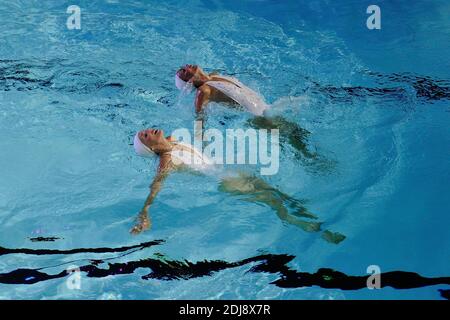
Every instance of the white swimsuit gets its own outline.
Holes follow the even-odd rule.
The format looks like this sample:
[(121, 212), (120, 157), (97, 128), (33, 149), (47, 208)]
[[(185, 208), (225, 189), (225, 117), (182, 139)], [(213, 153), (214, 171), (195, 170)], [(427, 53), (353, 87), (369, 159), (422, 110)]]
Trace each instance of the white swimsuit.
[(174, 148), (170, 153), (172, 162), (176, 165), (185, 165), (190, 168), (199, 171), (204, 172), (213, 168), (214, 168), (214, 163), (211, 159), (204, 155), (192, 145), (181, 142), (174, 142), (174, 146), (181, 146), (181, 148)]
[[(240, 105), (244, 107), (250, 112), (254, 114), (259, 116), (263, 115), (264, 111), (268, 109), (269, 105), (263, 100), (261, 96), (254, 91), (243, 84), (236, 79), (231, 77), (223, 76), (214, 77), (218, 80), (213, 80), (206, 82), (206, 84), (220, 91), (229, 97), (233, 100)], [(220, 81), (221, 78), (227, 81)]]

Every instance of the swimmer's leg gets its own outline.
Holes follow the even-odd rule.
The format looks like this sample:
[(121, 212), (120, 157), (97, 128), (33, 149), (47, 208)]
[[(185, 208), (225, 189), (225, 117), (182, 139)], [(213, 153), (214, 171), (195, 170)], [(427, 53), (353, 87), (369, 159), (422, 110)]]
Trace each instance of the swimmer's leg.
[[(300, 218), (307, 218), (313, 220), (318, 218), (312, 214), (303, 206), (302, 201), (293, 198), (272, 187), (261, 179), (254, 176), (241, 174), (236, 177), (226, 178), (221, 181), (219, 188), (220, 191), (235, 195), (242, 195), (246, 196), (245, 201), (265, 204), (274, 210), (281, 220), (294, 225), (308, 232), (317, 232), (321, 230), (321, 222), (311, 221), (307, 221)], [(290, 214), (287, 207), (294, 208), (296, 213)]]
[(310, 133), (308, 130), (302, 128), (297, 124), (293, 122), (287, 120), (280, 116), (268, 117), (258, 116), (249, 120), (249, 124), (253, 127), (259, 129), (279, 129), (281, 138), (283, 143), (288, 143), (305, 157), (309, 159), (315, 159), (317, 156), (317, 154), (310, 152), (308, 148), (308, 140)]
[(265, 117), (259, 116), (260, 117), (255, 117), (249, 120), (249, 125), (254, 128), (259, 129), (279, 129), (280, 135), (280, 145), (283, 150), (287, 144), (292, 146), (296, 152), (296, 158), (306, 164), (322, 171), (328, 171), (336, 164), (331, 160), (327, 159), (323, 156), (316, 152), (310, 151), (309, 144), (309, 137), (311, 133), (294, 122), (289, 121), (280, 116)]

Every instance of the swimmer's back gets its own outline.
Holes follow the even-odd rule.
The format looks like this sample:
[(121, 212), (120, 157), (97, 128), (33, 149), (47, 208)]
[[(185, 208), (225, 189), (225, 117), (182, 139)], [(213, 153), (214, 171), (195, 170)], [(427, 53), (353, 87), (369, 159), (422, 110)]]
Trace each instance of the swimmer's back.
[(262, 97), (253, 90), (243, 84), (238, 80), (234, 78), (225, 76), (213, 76), (211, 80), (205, 83), (210, 87), (213, 88), (212, 92), (216, 96), (211, 99), (220, 102), (226, 99), (234, 102), (246, 108), (250, 112), (256, 115), (262, 115), (270, 107), (262, 98)]

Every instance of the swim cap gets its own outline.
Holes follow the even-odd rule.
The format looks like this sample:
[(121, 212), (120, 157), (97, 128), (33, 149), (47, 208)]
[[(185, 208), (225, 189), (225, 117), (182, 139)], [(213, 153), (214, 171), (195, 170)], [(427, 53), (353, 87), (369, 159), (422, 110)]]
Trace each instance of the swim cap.
[(178, 75), (178, 73), (176, 73), (175, 76), (175, 84), (178, 89), (185, 92), (190, 93), (192, 90), (193, 86), (192, 84), (185, 81), (181, 79)]
[(143, 144), (138, 135), (138, 133), (136, 133), (133, 144), (135, 152), (140, 156), (149, 158), (155, 156), (155, 152), (154, 152), (144, 144)]

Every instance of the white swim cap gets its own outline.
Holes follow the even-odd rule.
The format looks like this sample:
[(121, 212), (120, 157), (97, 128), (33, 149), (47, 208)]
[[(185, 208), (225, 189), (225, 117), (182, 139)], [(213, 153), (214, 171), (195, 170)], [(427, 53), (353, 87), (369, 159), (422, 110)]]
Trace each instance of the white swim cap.
[(179, 77), (177, 73), (175, 75), (175, 84), (178, 89), (187, 93), (189, 93), (192, 91), (193, 87), (192, 83), (189, 83), (183, 80)]
[(136, 133), (133, 144), (135, 152), (140, 156), (145, 157), (149, 157), (147, 158), (153, 157), (156, 155), (153, 151), (144, 144), (143, 144), (138, 135), (138, 133)]

